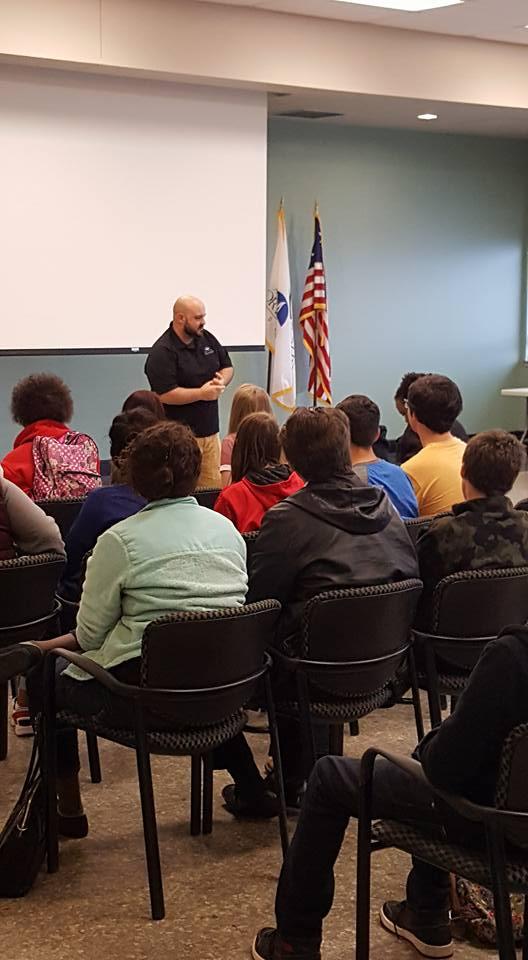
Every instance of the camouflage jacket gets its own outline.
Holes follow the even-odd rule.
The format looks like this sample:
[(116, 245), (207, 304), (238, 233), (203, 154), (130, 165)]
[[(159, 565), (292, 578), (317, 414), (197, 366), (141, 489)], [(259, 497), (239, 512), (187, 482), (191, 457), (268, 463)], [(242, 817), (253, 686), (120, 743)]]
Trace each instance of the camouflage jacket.
[(528, 512), (515, 510), (506, 496), (498, 496), (468, 501), (453, 506), (452, 514), (433, 520), (427, 531), (418, 539), (417, 549), (421, 578), (425, 584), (420, 609), (420, 622), (425, 627), (432, 594), (437, 583), (446, 576), (461, 571), (499, 567), (522, 566), (528, 564)]

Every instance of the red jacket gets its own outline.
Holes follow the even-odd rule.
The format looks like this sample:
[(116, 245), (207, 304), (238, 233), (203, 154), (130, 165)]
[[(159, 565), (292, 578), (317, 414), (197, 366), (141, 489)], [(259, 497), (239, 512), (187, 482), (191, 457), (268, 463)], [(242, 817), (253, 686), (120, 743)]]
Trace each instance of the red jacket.
[(27, 494), (31, 495), (34, 476), (34, 466), (32, 452), (32, 441), (37, 436), (47, 436), (57, 438), (61, 437), (68, 431), (69, 427), (56, 421), (43, 419), (34, 422), (24, 428), (15, 439), (13, 450), (6, 455), (2, 461), (2, 465), (5, 477), (20, 488)]
[(296, 492), (305, 485), (299, 474), (290, 471), (286, 465), (265, 468), (259, 475), (249, 475), (225, 488), (218, 497), (214, 509), (231, 520), (240, 533), (246, 533), (259, 529), (263, 518), (268, 509)]

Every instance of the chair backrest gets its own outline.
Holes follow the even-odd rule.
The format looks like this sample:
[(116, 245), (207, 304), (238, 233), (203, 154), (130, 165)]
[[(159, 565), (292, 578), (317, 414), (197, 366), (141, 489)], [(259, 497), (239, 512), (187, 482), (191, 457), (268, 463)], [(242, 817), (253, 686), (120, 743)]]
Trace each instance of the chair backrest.
[(525, 624), (528, 620), (528, 566), (513, 568), (498, 568), (460, 572), (446, 577), (437, 584), (433, 596), (432, 634), (453, 638), (453, 641), (435, 641), (435, 649), (444, 661), (459, 669), (472, 670), (486, 642), (497, 635), (509, 624)]
[(246, 551), (247, 553), (246, 564), (248, 572), (249, 572), (252, 559), (254, 546), (260, 530), (255, 530), (242, 535), (244, 540), (246, 544)]
[(37, 505), (48, 515), (52, 517), (56, 522), (64, 539), (68, 533), (82, 506), (86, 497), (73, 499), (53, 499), (36, 501)]
[[(528, 722), (520, 725), (513, 729), (504, 742), (496, 787), (495, 803), (498, 808), (526, 813), (528, 812)], [(524, 847), (528, 846), (528, 827), (520, 818), (517, 822), (509, 821), (505, 832), (510, 841)]]
[(214, 509), (216, 501), (221, 491), (219, 488), (202, 488), (195, 491), (194, 495), (200, 505), (212, 509)]
[(312, 682), (337, 695), (345, 692), (350, 695), (377, 691), (392, 678), (405, 657), (422, 584), (420, 580), (410, 579), (400, 582), (325, 592), (318, 595), (307, 603), (303, 619), (302, 656), (313, 664), (307, 670)]
[[(2, 631), (0, 637), (3, 644), (7, 638), (18, 639), (25, 639), (25, 635), (19, 635), (21, 625), (28, 625), (49, 615), (54, 609), (56, 587), (66, 561), (61, 555), (53, 553), (45, 553), (40, 555), (24, 556), (11, 560), (0, 562), (0, 595), (2, 599), (0, 606), (0, 627)], [(35, 639), (39, 639), (34, 629), (30, 636)]]
[(429, 527), (433, 521), (440, 517), (449, 515), (446, 511), (432, 516), (428, 516), (415, 518), (405, 519), (404, 524), (413, 543), (416, 544), (418, 539)]
[(523, 499), (516, 503), (515, 505), (515, 509), (518, 510), (524, 511), (528, 511), (528, 499)]
[[(151, 707), (161, 710), (171, 700), (169, 691), (176, 690), (180, 693), (175, 700), (179, 723), (205, 723), (220, 719), (234, 712), (248, 701), (257, 685), (251, 678), (263, 670), (265, 650), (273, 644), (281, 605), (272, 599), (245, 606), (198, 612), (179, 612), (163, 616), (149, 624), (144, 633), (142, 645), (141, 686), (145, 688), (146, 699)], [(182, 692), (188, 691), (189, 697), (181, 696)]]

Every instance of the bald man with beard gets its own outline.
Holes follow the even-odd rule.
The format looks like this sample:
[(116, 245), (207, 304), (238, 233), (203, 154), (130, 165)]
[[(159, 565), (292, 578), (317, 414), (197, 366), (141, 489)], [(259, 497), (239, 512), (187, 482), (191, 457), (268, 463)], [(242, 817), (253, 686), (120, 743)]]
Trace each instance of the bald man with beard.
[(220, 487), (220, 450), (218, 400), (233, 377), (233, 368), (228, 352), (210, 332), (205, 330), (206, 308), (202, 301), (193, 296), (184, 296), (177, 299), (173, 307), (173, 319), (168, 328), (151, 348), (145, 366), (145, 372), (152, 390), (157, 393), (164, 406), (167, 417), (187, 424), (195, 434), (202, 453), (202, 465), (198, 487)]

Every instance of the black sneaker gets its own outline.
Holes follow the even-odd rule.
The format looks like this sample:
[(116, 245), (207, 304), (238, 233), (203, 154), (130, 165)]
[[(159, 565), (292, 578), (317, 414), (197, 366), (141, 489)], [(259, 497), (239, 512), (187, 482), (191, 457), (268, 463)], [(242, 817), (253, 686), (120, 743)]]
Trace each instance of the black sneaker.
[(61, 837), (71, 839), (83, 839), (88, 835), (89, 827), (87, 817), (84, 813), (74, 816), (67, 816), (58, 812), (58, 832)]
[[(299, 813), (304, 795), (306, 791), (306, 783), (299, 784), (297, 783), (289, 783), (285, 782), (285, 796), (287, 812), (291, 814)], [(278, 788), (273, 768), (266, 775), (264, 782), (265, 788), (278, 796)]]
[(225, 808), (235, 817), (243, 819), (269, 819), (278, 815), (279, 807), (277, 796), (265, 789), (252, 796), (242, 797), (234, 784), (230, 784), (223, 788), (222, 793)]
[(406, 901), (399, 902), (389, 901), (380, 908), (380, 922), (384, 928), (409, 942), (423, 956), (439, 960), (451, 957), (453, 953), (453, 944), (450, 925), (447, 919), (419, 918), (416, 913), (408, 907)]
[(257, 933), (252, 946), (252, 960), (321, 960), (320, 945), (319, 940), (309, 939), (295, 939), (288, 941), (284, 940), (274, 928), (263, 928)]

